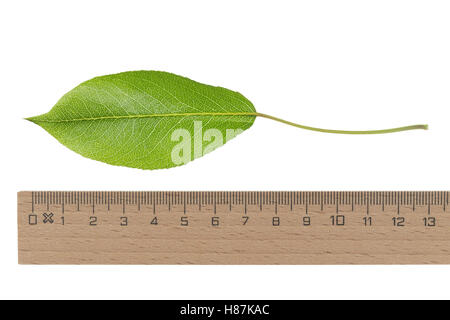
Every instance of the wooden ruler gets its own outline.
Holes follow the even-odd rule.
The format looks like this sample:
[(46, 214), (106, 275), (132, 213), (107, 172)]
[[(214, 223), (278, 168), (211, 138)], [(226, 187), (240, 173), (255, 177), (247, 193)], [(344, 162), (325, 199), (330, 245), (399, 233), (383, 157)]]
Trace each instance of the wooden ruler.
[(18, 192), (18, 234), (19, 263), (24, 264), (446, 264), (450, 263), (450, 211), (448, 207), (449, 192), (49, 192)]

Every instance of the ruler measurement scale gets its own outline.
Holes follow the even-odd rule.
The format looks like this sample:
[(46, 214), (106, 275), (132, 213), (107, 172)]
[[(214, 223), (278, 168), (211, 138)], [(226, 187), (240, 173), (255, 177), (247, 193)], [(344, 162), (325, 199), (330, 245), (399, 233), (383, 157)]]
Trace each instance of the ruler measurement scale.
[(450, 217), (448, 213), (448, 192), (82, 192), (20, 192), (18, 196), (19, 262), (26, 264), (159, 264), (185, 263), (212, 264), (301, 264), (440, 263), (450, 263)]

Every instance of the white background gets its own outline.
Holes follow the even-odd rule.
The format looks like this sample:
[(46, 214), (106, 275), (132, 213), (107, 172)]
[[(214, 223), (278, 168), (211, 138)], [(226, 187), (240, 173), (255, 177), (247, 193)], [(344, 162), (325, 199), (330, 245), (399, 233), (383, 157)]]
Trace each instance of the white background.
[[(18, 266), (17, 259), (16, 193), (20, 190), (220, 190), (442, 190), (450, 190), (449, 154), (450, 60), (450, 2), (445, 1), (168, 1), (3, 1), (0, 5), (1, 157), (0, 298), (265, 298), (450, 298), (450, 266), (44, 266)], [(146, 171), (112, 166), (84, 158), (64, 147), (42, 129), (21, 118), (47, 112), (60, 97), (79, 83), (95, 76), (137, 69), (170, 71), (209, 84), (222, 86), (241, 92), (254, 103), (258, 111), (312, 126), (342, 129), (373, 129), (428, 122), (431, 130), (375, 136), (345, 136), (308, 132), (265, 119), (258, 119), (250, 130), (220, 149), (185, 166), (168, 170)]]

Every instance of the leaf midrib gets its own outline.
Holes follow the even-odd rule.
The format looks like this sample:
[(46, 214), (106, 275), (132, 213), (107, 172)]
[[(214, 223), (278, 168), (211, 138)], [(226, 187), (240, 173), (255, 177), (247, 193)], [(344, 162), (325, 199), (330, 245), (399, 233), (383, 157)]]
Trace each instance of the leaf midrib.
[(200, 112), (198, 113), (176, 113), (154, 114), (140, 114), (128, 115), (112, 116), (90, 117), (83, 118), (65, 119), (54, 119), (56, 120), (44, 119), (28, 118), (26, 119), (35, 122), (59, 123), (68, 122), (93, 121), (100, 120), (109, 120), (132, 119), (148, 118), (163, 117), (178, 117), (201, 116), (253, 116), (255, 117), (261, 114), (254, 112), (239, 112), (229, 113), (223, 112), (219, 113), (213, 112)]

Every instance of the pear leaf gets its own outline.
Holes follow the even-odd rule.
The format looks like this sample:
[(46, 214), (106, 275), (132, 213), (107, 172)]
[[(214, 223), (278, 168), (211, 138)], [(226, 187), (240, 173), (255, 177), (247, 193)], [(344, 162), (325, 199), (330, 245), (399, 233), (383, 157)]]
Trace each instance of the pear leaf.
[(414, 125), (389, 129), (358, 131), (339, 130), (316, 128), (295, 123), (262, 113), (257, 113), (252, 103), (241, 94), (224, 88), (199, 83), (184, 77), (165, 72), (153, 71), (132, 71), (98, 77), (86, 81), (64, 95), (48, 113), (26, 119), (42, 127), (66, 147), (86, 157), (114, 165), (145, 169), (156, 169), (169, 168), (185, 164), (216, 149), (252, 126), (257, 116), (280, 122), (295, 127), (319, 132), (343, 134), (381, 134), (420, 129), (428, 129), (428, 125)]

